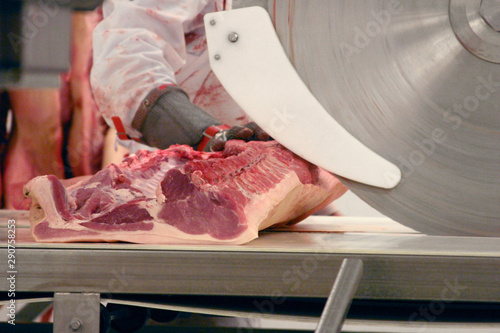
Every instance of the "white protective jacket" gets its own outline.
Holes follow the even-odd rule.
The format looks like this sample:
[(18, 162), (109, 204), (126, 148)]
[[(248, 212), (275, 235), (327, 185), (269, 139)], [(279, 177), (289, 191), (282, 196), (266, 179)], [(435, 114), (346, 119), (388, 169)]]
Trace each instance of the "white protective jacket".
[(95, 100), (103, 116), (109, 125), (115, 127), (117, 118), (130, 138), (141, 138), (141, 133), (132, 127), (132, 119), (148, 94), (164, 84), (177, 84), (188, 94), (191, 101), (223, 123), (230, 125), (241, 125), (251, 121), (227, 93), (210, 69), (203, 20), (204, 13), (230, 9), (230, 1), (212, 0), (106, 0), (103, 5), (103, 19), (94, 30), (94, 62), (91, 74), (91, 82)]

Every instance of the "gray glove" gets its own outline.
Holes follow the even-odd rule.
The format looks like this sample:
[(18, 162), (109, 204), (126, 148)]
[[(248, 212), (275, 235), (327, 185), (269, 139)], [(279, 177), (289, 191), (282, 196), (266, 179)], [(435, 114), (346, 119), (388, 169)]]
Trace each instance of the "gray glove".
[(144, 143), (150, 146), (165, 149), (174, 144), (183, 144), (194, 146), (198, 144), (202, 139), (204, 130), (210, 126), (221, 124), (217, 119), (211, 116), (191, 102), (188, 96), (180, 87), (172, 85), (153, 90), (146, 98), (141, 105), (132, 122), (132, 126), (143, 134), (142, 139)]
[(251, 122), (243, 126), (234, 126), (226, 130), (221, 131), (215, 134), (206, 146), (205, 151), (222, 151), (227, 141), (234, 139), (247, 141), (266, 141), (270, 139), (270, 136), (255, 123)]

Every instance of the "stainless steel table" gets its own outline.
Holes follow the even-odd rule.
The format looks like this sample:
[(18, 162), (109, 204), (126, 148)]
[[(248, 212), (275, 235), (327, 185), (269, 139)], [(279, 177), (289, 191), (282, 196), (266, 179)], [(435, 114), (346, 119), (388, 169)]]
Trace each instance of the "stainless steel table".
[[(253, 302), (256, 311), (262, 313), (291, 298), (327, 298), (342, 260), (346, 258), (358, 258), (364, 262), (364, 273), (354, 299), (388, 301), (421, 301), (448, 304), (452, 302), (473, 302), (500, 303), (500, 238), (454, 237), (426, 236), (384, 218), (328, 217), (314, 216), (295, 226), (262, 232), (257, 240), (241, 246), (192, 246), (148, 245), (117, 243), (87, 243), (49, 244), (35, 243), (31, 237), (26, 213), (2, 211), (0, 234), (1, 250), (0, 272), (9, 272), (7, 265), (7, 220), (16, 220), (16, 292), (94, 293), (108, 299), (119, 298), (123, 294), (146, 295), (239, 296), (255, 298), (259, 302)], [(0, 279), (0, 290), (9, 290), (8, 280)]]

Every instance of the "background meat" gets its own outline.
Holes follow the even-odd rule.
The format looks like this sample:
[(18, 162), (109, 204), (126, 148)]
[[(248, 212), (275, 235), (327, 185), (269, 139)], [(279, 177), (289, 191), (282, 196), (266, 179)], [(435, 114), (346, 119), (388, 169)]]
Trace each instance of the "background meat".
[(72, 62), (70, 71), (66, 78), (69, 89), (69, 102), (71, 109), (71, 116), (69, 132), (67, 136), (67, 158), (73, 176), (78, 176), (92, 174), (101, 168), (101, 156), (105, 130), (105, 124), (99, 113), (93, 97), (89, 78), (92, 65), (92, 31), (102, 18), (98, 11), (88, 12), (74, 12), (73, 17)]
[(60, 119), (60, 113), (61, 107), (59, 91), (55, 89), (23, 89), (9, 91), (10, 103), (15, 115), (14, 127), (8, 142), (8, 147), (4, 162), (3, 181), (4, 190), (3, 191), (5, 207), (17, 209), (29, 209), (29, 204), (22, 195), (22, 189), (25, 183), (35, 176), (51, 174), (61, 178), (65, 177), (62, 156), (63, 133)]
[(11, 108), (13, 116), (13, 125), (9, 134), (3, 126), (2, 173), (2, 187), (3, 207), (10, 209), (29, 209), (28, 204), (23, 195), (22, 187), (35, 176), (52, 174), (61, 179), (93, 174), (101, 168), (103, 141), (104, 134), (107, 129), (104, 122), (97, 109), (91, 91), (89, 78), (92, 61), (92, 30), (101, 18), (101, 13), (97, 10), (93, 12), (77, 12), (73, 13), (71, 67), (69, 71), (61, 75), (61, 89), (12, 89), (5, 93), (0, 100), (1, 120), (5, 124), (7, 110)]

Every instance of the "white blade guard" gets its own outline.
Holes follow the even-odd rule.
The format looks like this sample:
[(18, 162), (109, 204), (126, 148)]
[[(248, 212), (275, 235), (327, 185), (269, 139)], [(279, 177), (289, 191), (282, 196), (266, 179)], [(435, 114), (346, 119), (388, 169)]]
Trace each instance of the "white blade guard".
[(207, 14), (204, 16), (211, 68), (229, 94), (258, 125), (284, 146), (303, 158), (335, 174), (364, 184), (388, 189), (394, 187), (401, 181), (401, 173), (398, 167), (378, 155), (356, 139), (334, 120), (310, 92), (297, 73), (286, 55), (277, 36), (268, 13), (262, 7), (250, 7)]

